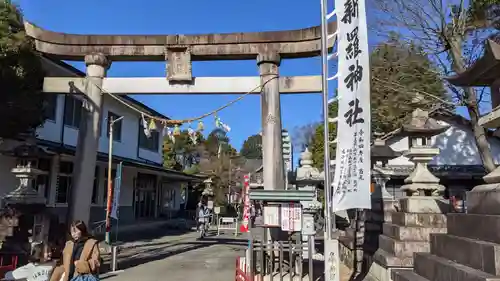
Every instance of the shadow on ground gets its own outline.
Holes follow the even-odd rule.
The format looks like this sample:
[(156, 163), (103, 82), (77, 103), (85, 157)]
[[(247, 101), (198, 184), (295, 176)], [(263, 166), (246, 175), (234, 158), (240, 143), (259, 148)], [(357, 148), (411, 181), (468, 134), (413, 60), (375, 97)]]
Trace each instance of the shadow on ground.
[[(233, 250), (238, 251), (244, 248), (247, 244), (246, 240), (235, 238), (221, 238), (214, 236), (209, 236), (193, 242), (192, 237), (166, 242), (156, 243), (127, 247), (124, 251), (135, 249), (132, 253), (119, 255), (118, 262), (118, 268), (121, 270), (125, 270), (139, 265), (164, 259), (176, 255), (182, 254), (191, 251), (216, 245), (225, 245), (234, 246)], [(101, 269), (101, 273), (106, 273), (110, 271), (110, 258), (108, 255), (105, 259), (105, 263)], [(184, 240), (191, 240), (191, 241), (181, 242)]]

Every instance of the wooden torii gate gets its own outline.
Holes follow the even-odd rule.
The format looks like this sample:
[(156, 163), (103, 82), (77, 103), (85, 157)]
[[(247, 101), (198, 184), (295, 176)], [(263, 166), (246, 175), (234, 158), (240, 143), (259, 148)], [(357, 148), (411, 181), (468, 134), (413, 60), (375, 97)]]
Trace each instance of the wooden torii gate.
[[(321, 31), (319, 26), (296, 30), (265, 32), (189, 35), (80, 35), (52, 32), (38, 27), (29, 22), (25, 22), (26, 33), (35, 40), (37, 50), (53, 58), (62, 60), (85, 61), (86, 67), (86, 78), (46, 77), (43, 90), (49, 93), (84, 93), (89, 102), (83, 113), (77, 148), (70, 216), (88, 222), (91, 193), (87, 190), (93, 184), (101, 118), (102, 98), (103, 91), (117, 95), (136, 94), (237, 94), (246, 93), (260, 84), (264, 85), (261, 97), (263, 143), (264, 185), (265, 189), (284, 189), (284, 166), (282, 154), (282, 127), (280, 105), (280, 94), (307, 93), (318, 93), (322, 91), (321, 76), (303, 76), (279, 77), (279, 68), (281, 59), (303, 58), (319, 56), (321, 51), (320, 37)], [(260, 77), (193, 77), (191, 61), (226, 60), (253, 60), (257, 59)], [(104, 78), (112, 61), (167, 61), (167, 77), (143, 78)], [(336, 31), (336, 22), (331, 22), (328, 27), (331, 32)], [(328, 48), (332, 48), (335, 38), (329, 38)]]

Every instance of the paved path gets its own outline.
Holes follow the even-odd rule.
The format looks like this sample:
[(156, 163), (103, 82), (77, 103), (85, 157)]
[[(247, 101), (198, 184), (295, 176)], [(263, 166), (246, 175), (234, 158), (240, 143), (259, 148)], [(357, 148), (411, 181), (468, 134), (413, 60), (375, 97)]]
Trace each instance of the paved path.
[(165, 236), (151, 240), (125, 243), (119, 257), (119, 269), (125, 269), (116, 275), (108, 274), (103, 274), (100, 280), (119, 281), (183, 281), (187, 280), (206, 281), (233, 281), (235, 272), (235, 257), (242, 254), (247, 242), (241, 238), (235, 238), (228, 235), (219, 237), (212, 235), (199, 242), (196, 238), (198, 233), (192, 232), (177, 236)]

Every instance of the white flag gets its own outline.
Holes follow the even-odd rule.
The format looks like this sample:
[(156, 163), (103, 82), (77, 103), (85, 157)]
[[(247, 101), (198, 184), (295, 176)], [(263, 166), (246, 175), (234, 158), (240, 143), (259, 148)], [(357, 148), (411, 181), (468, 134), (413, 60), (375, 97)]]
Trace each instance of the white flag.
[(333, 185), (333, 211), (345, 210), (355, 208), (371, 208), (371, 201), (370, 186), (371, 182), (370, 149), (370, 140), (371, 132), (370, 123), (371, 119), (370, 98), (370, 72), (365, 0), (335, 0), (335, 5), (337, 12), (338, 34), (338, 94), (343, 98), (338, 100), (338, 112), (337, 131), (342, 133), (338, 134), (336, 154), (336, 164)]

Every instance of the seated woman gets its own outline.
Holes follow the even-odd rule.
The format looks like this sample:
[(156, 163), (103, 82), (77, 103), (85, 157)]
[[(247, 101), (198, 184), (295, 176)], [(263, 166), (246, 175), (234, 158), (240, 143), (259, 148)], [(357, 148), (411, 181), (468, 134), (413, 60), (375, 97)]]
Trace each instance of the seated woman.
[(91, 237), (84, 222), (80, 221), (76, 221), (71, 224), (70, 230), (72, 239), (66, 242), (62, 256), (62, 265), (55, 268), (49, 281), (70, 281), (75, 277), (82, 275), (89, 275), (97, 276), (99, 272), (100, 262), (100, 255), (98, 241)]
[(16, 280), (39, 281), (48, 281), (54, 268), (55, 264), (51, 259), (51, 248), (42, 243), (34, 246), (32, 250), (32, 255), (30, 256), (29, 263), (12, 271), (6, 273), (4, 280)]

